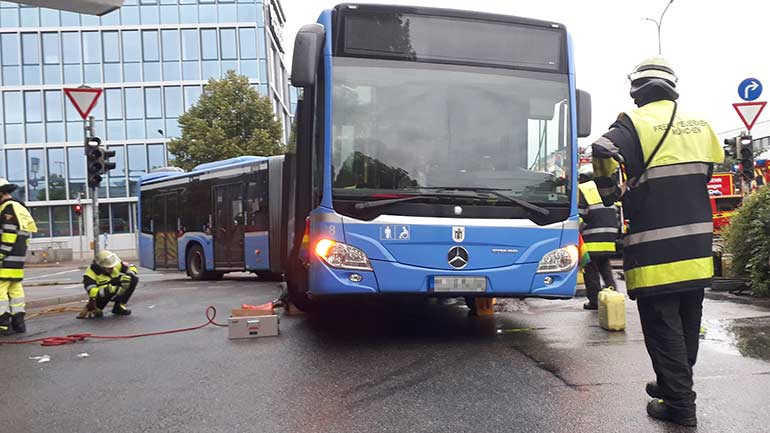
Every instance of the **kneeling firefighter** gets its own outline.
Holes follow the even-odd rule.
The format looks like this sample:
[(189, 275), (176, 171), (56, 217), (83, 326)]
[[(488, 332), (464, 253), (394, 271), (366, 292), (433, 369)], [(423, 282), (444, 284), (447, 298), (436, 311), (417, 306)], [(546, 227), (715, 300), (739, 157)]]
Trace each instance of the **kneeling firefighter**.
[(115, 302), (111, 313), (124, 316), (132, 313), (126, 305), (133, 293), (139, 281), (137, 268), (133, 265), (122, 261), (115, 253), (104, 250), (97, 253), (93, 262), (86, 271), (83, 277), (83, 284), (89, 296), (88, 303), (77, 317), (81, 319), (98, 318), (104, 316), (102, 311), (109, 302)]

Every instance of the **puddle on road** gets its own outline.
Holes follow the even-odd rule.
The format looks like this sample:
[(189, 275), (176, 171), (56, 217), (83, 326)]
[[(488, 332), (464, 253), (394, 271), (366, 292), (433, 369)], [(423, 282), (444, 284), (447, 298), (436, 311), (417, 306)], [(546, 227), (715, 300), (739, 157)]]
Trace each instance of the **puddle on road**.
[(770, 316), (763, 317), (728, 320), (712, 320), (703, 322), (706, 329), (703, 339), (705, 344), (724, 353), (760, 359), (770, 362)]

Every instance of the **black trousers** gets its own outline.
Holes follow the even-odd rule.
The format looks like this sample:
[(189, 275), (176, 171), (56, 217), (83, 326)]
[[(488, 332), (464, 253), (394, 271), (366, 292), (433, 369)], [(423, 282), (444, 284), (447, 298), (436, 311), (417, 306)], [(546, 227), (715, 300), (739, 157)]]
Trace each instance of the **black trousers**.
[(667, 406), (685, 415), (694, 415), (696, 394), (693, 390), (693, 368), (697, 359), (704, 292), (704, 288), (671, 294), (637, 298), (637, 303), (647, 350), (652, 362), (661, 396)]
[(139, 277), (131, 275), (131, 282), (128, 288), (120, 294), (120, 286), (117, 287), (114, 293), (106, 293), (104, 297), (98, 296), (97, 295), (96, 302), (98, 309), (104, 309), (107, 304), (111, 301), (114, 301), (116, 303), (121, 303), (126, 304), (132, 295), (135, 289), (138, 284)]
[(617, 287), (614, 278), (609, 256), (605, 255), (599, 255), (595, 257), (591, 256), (591, 260), (584, 270), (584, 280), (588, 299), (591, 304), (596, 304), (598, 300), (598, 294), (602, 287), (600, 276), (604, 280), (605, 286), (610, 286)]

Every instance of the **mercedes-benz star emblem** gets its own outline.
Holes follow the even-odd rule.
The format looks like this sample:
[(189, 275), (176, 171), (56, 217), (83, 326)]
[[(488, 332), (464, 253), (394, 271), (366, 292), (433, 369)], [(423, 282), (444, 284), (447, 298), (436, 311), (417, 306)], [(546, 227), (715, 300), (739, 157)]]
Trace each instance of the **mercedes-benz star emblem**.
[(448, 255), (448, 263), (453, 267), (457, 269), (461, 269), (468, 265), (469, 257), (468, 253), (466, 249), (458, 246), (459, 247), (453, 247), (449, 250)]

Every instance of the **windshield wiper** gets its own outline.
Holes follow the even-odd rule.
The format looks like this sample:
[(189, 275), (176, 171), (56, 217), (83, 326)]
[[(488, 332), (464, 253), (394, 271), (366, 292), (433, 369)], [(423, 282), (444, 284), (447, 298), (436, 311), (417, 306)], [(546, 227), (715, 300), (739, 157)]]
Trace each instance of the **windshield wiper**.
[(421, 188), (424, 189), (432, 189), (440, 191), (449, 191), (453, 190), (460, 191), (467, 191), (479, 193), (486, 193), (491, 194), (497, 197), (516, 204), (527, 209), (538, 213), (544, 216), (550, 215), (550, 210), (521, 199), (500, 193), (499, 191), (511, 191), (507, 189), (491, 188), (479, 187), (433, 187), (429, 188)]
[(439, 198), (436, 196), (422, 195), (409, 195), (411, 196), (397, 198), (369, 201), (356, 203), (354, 207), (359, 210), (386, 206), (398, 203), (420, 199), (431, 200), (436, 200)]

